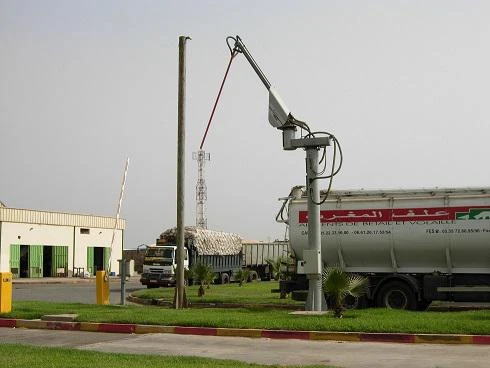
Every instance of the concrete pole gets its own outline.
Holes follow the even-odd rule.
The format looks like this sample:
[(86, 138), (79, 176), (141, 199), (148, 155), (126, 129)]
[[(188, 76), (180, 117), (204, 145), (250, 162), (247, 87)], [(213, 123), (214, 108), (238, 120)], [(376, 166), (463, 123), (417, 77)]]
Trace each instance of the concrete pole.
[(184, 223), (185, 185), (185, 95), (186, 73), (185, 47), (187, 41), (191, 37), (179, 36), (179, 65), (178, 88), (178, 142), (177, 165), (177, 245), (177, 263), (175, 309), (182, 309), (184, 306), (185, 291), (184, 276), (184, 260), (185, 256), (184, 241)]
[[(320, 212), (320, 193), (318, 184), (319, 180), (314, 180), (318, 175), (319, 166), (318, 159), (319, 152), (318, 147), (307, 147), (306, 152), (307, 189), (308, 197), (308, 249), (312, 251), (317, 251), (321, 258), (321, 235)], [(306, 306), (306, 310), (313, 311), (319, 311), (326, 310), (326, 302), (322, 290), (321, 269), (318, 269), (316, 274), (308, 274), (309, 284), (308, 296)], [(317, 264), (321, 264), (320, 260)]]

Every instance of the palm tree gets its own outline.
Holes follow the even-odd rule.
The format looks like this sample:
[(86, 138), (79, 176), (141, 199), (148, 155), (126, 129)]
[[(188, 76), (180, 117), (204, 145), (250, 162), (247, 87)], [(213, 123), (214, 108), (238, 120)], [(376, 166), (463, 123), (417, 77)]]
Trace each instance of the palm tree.
[(192, 274), (195, 280), (199, 282), (200, 286), (198, 290), (198, 296), (202, 298), (205, 294), (205, 289), (204, 287), (207, 283), (208, 287), (210, 283), (214, 278), (214, 270), (211, 264), (195, 263), (192, 268)]
[(322, 285), (323, 289), (330, 297), (333, 304), (332, 307), (334, 312), (334, 316), (338, 318), (342, 318), (344, 309), (343, 306), (345, 298), (348, 294), (354, 297), (359, 297), (366, 292), (367, 282), (367, 278), (354, 274), (349, 274), (345, 272), (338, 266), (333, 266), (331, 267), (324, 267), (322, 275)]
[(216, 277), (216, 275), (215, 273), (212, 265), (208, 264), (208, 271), (205, 276), (205, 284), (207, 285), (207, 289), (210, 289), (210, 286), (214, 281)]
[(282, 264), (286, 262), (286, 260), (280, 257), (279, 258), (273, 259), (266, 259), (266, 262), (269, 266), (271, 270), (270, 272), (272, 276), (276, 281), (281, 279), (282, 275)]
[(239, 286), (243, 286), (243, 282), (247, 280), (249, 280), (248, 279), (250, 275), (250, 270), (248, 269), (240, 269), (234, 273), (234, 278), (238, 280), (239, 282)]

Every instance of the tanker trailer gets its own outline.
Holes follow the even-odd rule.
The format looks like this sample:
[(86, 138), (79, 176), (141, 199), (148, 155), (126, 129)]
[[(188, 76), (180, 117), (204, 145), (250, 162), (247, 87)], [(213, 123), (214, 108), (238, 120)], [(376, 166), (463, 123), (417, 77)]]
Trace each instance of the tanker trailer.
[[(490, 302), (490, 188), (477, 188), (382, 190), (331, 191), (320, 209), (322, 262), (324, 266), (338, 265), (346, 272), (364, 275), (369, 281), (368, 291), (361, 302), (367, 306), (407, 309), (424, 309), (434, 300)], [(302, 252), (308, 248), (307, 194), (303, 187), (295, 187), (285, 201), (276, 219), (289, 225), (290, 246), (298, 262), (293, 279), (281, 281), (280, 288), (283, 293), (293, 293), (293, 298), (301, 294), (296, 291), (308, 289), (307, 279), (303, 272)]]

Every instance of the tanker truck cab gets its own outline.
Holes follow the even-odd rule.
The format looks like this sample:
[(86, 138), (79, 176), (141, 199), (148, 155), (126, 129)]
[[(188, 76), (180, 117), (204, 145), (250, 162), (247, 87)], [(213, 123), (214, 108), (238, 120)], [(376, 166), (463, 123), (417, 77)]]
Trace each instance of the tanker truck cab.
[[(176, 258), (177, 246), (169, 243), (161, 244), (158, 243), (147, 248), (144, 258), (143, 265), (143, 271), (141, 275), (140, 282), (148, 288), (153, 288), (163, 286), (175, 285), (176, 281), (176, 274), (177, 262)], [(186, 247), (185, 250), (184, 268), (188, 269), (189, 264), (188, 257), (188, 251)]]

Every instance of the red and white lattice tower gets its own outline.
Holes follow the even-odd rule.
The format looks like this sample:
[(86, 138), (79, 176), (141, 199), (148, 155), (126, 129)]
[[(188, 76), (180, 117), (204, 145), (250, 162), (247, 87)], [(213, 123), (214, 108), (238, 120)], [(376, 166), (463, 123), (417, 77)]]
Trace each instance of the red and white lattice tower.
[(196, 227), (204, 229), (207, 229), (207, 219), (205, 215), (205, 203), (207, 199), (207, 189), (204, 177), (204, 170), (205, 160), (210, 161), (210, 154), (205, 152), (203, 149), (193, 153), (193, 159), (198, 161), (198, 178), (196, 186)]

